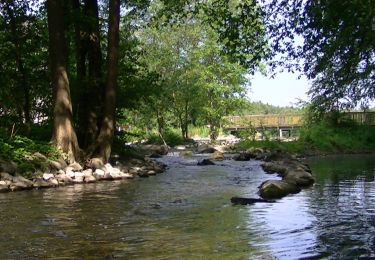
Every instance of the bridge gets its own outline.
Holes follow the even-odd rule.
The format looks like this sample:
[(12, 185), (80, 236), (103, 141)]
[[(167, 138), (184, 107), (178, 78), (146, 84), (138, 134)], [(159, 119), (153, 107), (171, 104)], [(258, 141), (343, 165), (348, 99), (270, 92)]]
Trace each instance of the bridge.
[[(234, 132), (241, 130), (250, 129), (254, 129), (258, 131), (263, 130), (275, 129), (279, 130), (279, 137), (283, 138), (285, 133), (290, 137), (291, 129), (300, 128), (303, 124), (303, 114), (291, 114), (283, 115), (271, 114), (266, 115), (253, 115), (235, 116), (231, 116), (225, 117), (224, 129)], [(342, 120), (351, 120), (356, 122), (362, 125), (375, 125), (375, 112), (345, 112)]]

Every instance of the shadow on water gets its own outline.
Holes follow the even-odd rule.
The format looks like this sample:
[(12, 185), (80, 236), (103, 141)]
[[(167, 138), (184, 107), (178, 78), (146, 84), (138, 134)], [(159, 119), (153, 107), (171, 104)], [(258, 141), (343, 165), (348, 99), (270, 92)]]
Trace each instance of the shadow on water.
[(296, 195), (286, 197), (273, 204), (257, 204), (250, 206), (232, 206), (229, 199), (233, 196), (256, 197), (259, 183), (278, 176), (264, 174), (260, 167), (260, 162), (253, 161), (247, 162), (223, 161), (214, 166), (196, 166), (197, 157), (183, 158), (170, 156), (162, 159), (170, 166), (166, 173), (150, 178), (126, 182), (104, 182), (87, 185), (81, 185), (45, 190), (0, 194), (0, 259), (51, 258), (66, 259), (77, 258), (104, 259), (292, 259), (375, 257), (375, 204), (374, 157), (364, 156), (313, 158), (309, 160), (317, 181), (316, 185)]

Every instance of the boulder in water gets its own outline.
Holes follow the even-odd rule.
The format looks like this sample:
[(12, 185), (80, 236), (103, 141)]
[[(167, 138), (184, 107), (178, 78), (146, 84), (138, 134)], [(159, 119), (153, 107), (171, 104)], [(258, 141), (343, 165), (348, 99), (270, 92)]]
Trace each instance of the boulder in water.
[(238, 161), (249, 161), (251, 159), (251, 155), (248, 153), (241, 153), (233, 156), (233, 160)]
[(215, 165), (215, 164), (212, 160), (208, 159), (204, 159), (200, 161), (199, 161), (197, 165), (202, 166), (211, 165)]
[(314, 179), (310, 173), (306, 171), (302, 170), (292, 170), (287, 172), (283, 179), (284, 181), (301, 187), (306, 187), (311, 185), (314, 183)]
[(223, 153), (219, 151), (215, 151), (211, 156), (211, 159), (216, 161), (220, 161), (224, 160), (224, 155)]
[(282, 180), (269, 180), (264, 182), (260, 185), (259, 194), (262, 198), (267, 199), (272, 199), (281, 198), (289, 194), (294, 194), (300, 192), (301, 190), (299, 186), (284, 181)]

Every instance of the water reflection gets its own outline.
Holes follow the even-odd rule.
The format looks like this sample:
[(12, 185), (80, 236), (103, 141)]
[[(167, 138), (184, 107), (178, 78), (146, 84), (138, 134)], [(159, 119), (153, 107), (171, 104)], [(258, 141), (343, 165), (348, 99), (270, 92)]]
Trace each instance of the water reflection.
[(0, 194), (0, 223), (1, 227), (0, 246), (0, 259), (35, 259), (46, 258), (69, 259), (79, 258), (102, 259), (252, 259), (289, 259), (314, 258), (349, 259), (363, 257), (375, 257), (375, 187), (374, 176), (375, 160), (371, 156), (318, 158), (309, 160), (317, 181), (316, 185), (296, 195), (286, 197), (273, 204), (258, 204), (250, 206), (232, 206), (229, 200), (233, 195), (256, 197), (257, 186), (264, 180), (277, 177), (264, 174), (257, 161), (244, 162), (224, 161), (218, 166), (196, 167), (197, 158), (184, 159), (173, 157), (164, 158), (170, 166), (166, 173), (155, 177), (128, 182), (105, 182), (87, 185), (79, 185), (46, 190)]

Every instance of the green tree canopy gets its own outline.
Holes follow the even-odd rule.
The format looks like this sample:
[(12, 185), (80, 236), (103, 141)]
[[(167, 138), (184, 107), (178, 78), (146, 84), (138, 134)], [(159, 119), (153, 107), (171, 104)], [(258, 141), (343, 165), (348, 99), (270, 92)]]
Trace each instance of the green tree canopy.
[(266, 20), (270, 35), (273, 54), (279, 59), (272, 62), (273, 67), (281, 64), (289, 69), (302, 71), (314, 82), (309, 92), (313, 106), (316, 110), (325, 111), (352, 108), (358, 105), (366, 106), (370, 100), (375, 99), (375, 2), (371, 0), (356, 0), (352, 1), (330, 0), (309, 1), (301, 0), (294, 1), (284, 0), (274, 0), (264, 6), (268, 16)]

